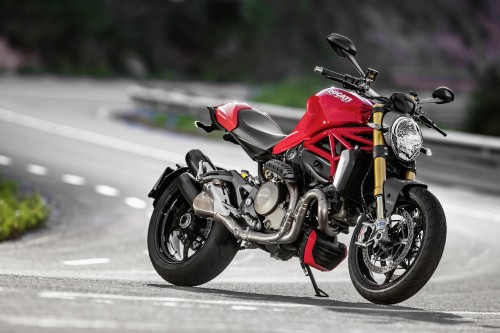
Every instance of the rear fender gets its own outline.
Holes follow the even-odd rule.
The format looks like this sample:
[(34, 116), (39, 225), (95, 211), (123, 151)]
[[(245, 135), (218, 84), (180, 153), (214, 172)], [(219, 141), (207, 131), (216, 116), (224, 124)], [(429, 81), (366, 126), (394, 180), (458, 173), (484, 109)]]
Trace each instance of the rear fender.
[(392, 177), (385, 181), (384, 186), (384, 190), (385, 208), (388, 215), (392, 214), (398, 199), (401, 194), (402, 190), (409, 187), (416, 186), (427, 188), (427, 184), (419, 181), (411, 180), (404, 180)]
[(178, 167), (177, 169), (173, 169), (169, 167), (167, 167), (147, 196), (154, 199), (153, 206), (156, 206), (156, 201), (160, 198), (167, 186), (171, 184), (177, 177), (184, 173), (188, 171), (188, 167)]

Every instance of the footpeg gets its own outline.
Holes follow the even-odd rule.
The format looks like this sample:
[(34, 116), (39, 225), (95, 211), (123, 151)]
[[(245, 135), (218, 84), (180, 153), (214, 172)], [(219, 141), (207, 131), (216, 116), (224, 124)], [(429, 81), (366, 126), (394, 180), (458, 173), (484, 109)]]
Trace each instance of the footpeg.
[(213, 123), (209, 125), (207, 125), (199, 121), (195, 121), (194, 123), (197, 128), (201, 128), (202, 129), (206, 132), (209, 133), (217, 129), (214, 125)]

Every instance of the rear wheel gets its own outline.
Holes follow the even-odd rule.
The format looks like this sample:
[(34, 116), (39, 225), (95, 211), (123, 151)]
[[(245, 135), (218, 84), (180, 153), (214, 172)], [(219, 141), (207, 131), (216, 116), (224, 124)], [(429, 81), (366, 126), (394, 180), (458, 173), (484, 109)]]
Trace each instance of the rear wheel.
[(440, 203), (427, 189), (420, 187), (411, 187), (400, 196), (393, 214), (394, 219), (388, 229), (389, 242), (383, 244), (379, 242), (364, 248), (355, 244), (356, 241), (361, 242), (366, 241), (374, 228), (368, 223), (359, 223), (354, 231), (350, 246), (349, 261), (349, 270), (352, 282), (359, 293), (366, 299), (374, 303), (385, 304), (393, 304), (401, 302), (413, 296), (426, 284), (439, 264), (444, 249), (446, 238), (446, 222), (444, 212)]
[(216, 223), (212, 220), (196, 217), (190, 205), (182, 195), (177, 185), (177, 181), (173, 181), (166, 189), (158, 201), (151, 218), (148, 233), (148, 250), (151, 261), (158, 274), (166, 281), (178, 286), (194, 286), (206, 283), (218, 276), (230, 263), (239, 249), (239, 245), (236, 240), (222, 224)]

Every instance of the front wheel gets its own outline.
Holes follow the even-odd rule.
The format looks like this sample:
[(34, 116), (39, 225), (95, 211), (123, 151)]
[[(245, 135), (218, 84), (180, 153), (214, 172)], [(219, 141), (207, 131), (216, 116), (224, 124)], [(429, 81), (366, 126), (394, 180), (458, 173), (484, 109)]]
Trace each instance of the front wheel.
[(180, 191), (175, 179), (166, 189), (158, 201), (152, 215), (148, 231), (148, 250), (151, 261), (158, 274), (166, 281), (179, 286), (195, 286), (203, 284), (213, 279), (221, 273), (230, 263), (239, 249), (239, 245), (236, 240), (224, 226), (209, 219), (200, 218), (194, 214), (193, 210)]
[(403, 192), (397, 202), (393, 215), (394, 219), (388, 228), (389, 242), (383, 243), (377, 242), (366, 247), (361, 247), (355, 243), (365, 241), (373, 230), (369, 223), (358, 223), (354, 231), (350, 245), (349, 262), (349, 270), (351, 279), (359, 294), (369, 301), (380, 304), (393, 304), (401, 302), (415, 295), (428, 281), (437, 267), (443, 253), (446, 239), (446, 221), (444, 212), (441, 205), (434, 195), (422, 187), (411, 187)]

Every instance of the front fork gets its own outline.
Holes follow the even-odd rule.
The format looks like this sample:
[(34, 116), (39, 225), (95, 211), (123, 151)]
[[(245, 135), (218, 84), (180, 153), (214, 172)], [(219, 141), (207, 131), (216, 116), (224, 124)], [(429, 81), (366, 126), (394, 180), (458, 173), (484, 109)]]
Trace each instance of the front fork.
[(373, 108), (372, 115), (372, 121), (375, 125), (373, 133), (374, 176), (374, 196), (376, 200), (376, 221), (381, 220), (385, 218), (385, 210), (384, 193), (383, 189), (386, 178), (386, 161), (385, 157), (387, 148), (385, 142), (382, 130), (382, 123), (384, 106), (380, 104), (376, 104)]
[[(374, 236), (369, 238), (376, 243), (381, 242), (382, 244), (389, 243), (388, 226), (390, 222), (388, 217), (386, 215), (384, 191), (384, 185), (387, 177), (386, 164), (386, 157), (388, 153), (387, 147), (384, 138), (382, 121), (384, 113), (384, 106), (380, 104), (376, 104), (373, 108), (372, 113), (372, 121), (374, 125), (373, 136), (374, 189), (374, 195), (376, 202), (376, 220), (374, 226), (375, 228), (372, 234)], [(415, 180), (415, 171), (408, 168), (404, 173), (403, 177), (408, 180)], [(367, 243), (360, 244), (358, 245), (366, 246), (369, 244)]]

